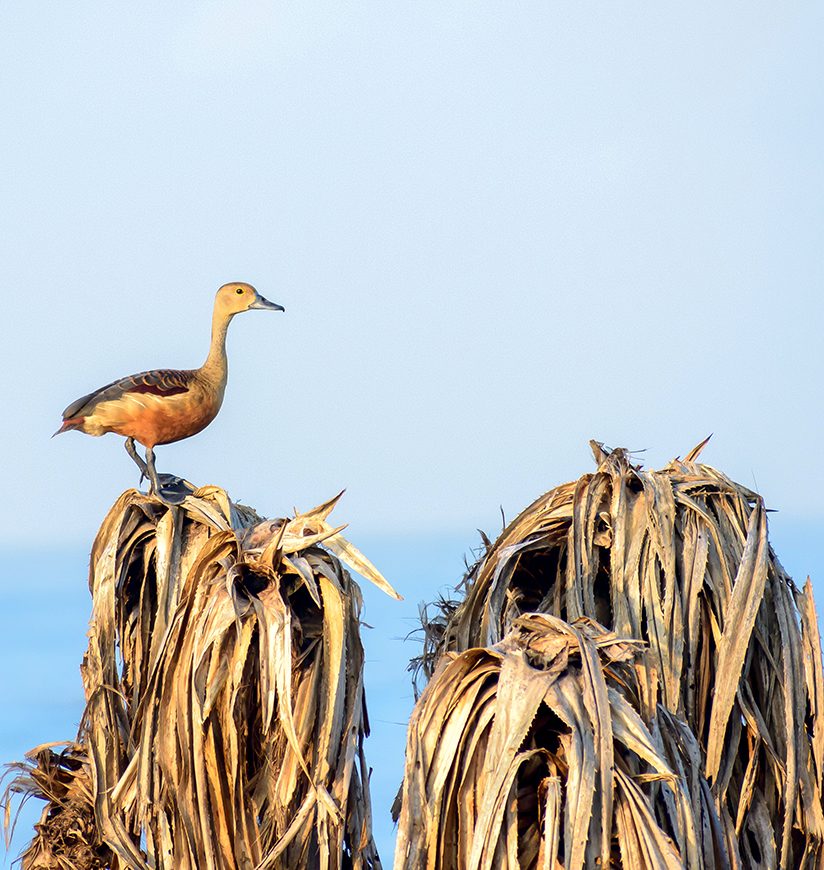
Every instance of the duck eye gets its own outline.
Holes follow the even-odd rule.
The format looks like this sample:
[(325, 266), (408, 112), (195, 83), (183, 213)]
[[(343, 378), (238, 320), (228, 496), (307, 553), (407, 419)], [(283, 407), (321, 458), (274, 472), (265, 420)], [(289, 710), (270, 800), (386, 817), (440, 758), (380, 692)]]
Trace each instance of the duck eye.
[(242, 294), (244, 291), (244, 289), (239, 287), (236, 291), (237, 294)]

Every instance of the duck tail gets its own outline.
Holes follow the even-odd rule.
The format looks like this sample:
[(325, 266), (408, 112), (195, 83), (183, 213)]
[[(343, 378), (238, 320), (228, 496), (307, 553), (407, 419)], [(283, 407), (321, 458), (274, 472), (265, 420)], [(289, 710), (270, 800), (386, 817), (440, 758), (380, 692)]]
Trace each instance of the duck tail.
[(65, 432), (76, 429), (81, 429), (84, 421), (84, 417), (72, 418), (64, 419), (62, 425), (57, 431), (53, 433), (52, 438)]

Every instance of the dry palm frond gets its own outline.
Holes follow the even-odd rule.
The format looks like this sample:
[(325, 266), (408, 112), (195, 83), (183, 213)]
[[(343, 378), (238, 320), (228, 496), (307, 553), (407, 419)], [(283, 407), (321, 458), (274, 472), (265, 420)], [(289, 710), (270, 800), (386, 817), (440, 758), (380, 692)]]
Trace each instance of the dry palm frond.
[(761, 497), (696, 461), (698, 450), (658, 472), (643, 470), (623, 450), (609, 451), (595, 444), (598, 471), (547, 493), (516, 518), (468, 574), (465, 599), (438, 619), (421, 667), (430, 680), (410, 723), (396, 868), (509, 867), (733, 867), (819, 867), (824, 861), (822, 793), (824, 766), (824, 680), (811, 586), (798, 591), (768, 546), (765, 509)]
[[(90, 841), (110, 851), (112, 868), (335, 868), (378, 868), (380, 864), (371, 834), (371, 814), (363, 740), (368, 731), (363, 684), (363, 652), (359, 632), (360, 593), (340, 559), (389, 593), (396, 594), (372, 565), (326, 521), (337, 499), (290, 520), (261, 520), (253, 511), (230, 502), (223, 490), (206, 486), (173, 509), (134, 491), (123, 494), (104, 521), (92, 551), (90, 578), (93, 606), (88, 649), (82, 667), (87, 706), (75, 753), (84, 773), (83, 790), (92, 796), (95, 834)], [(47, 790), (19, 779), (12, 786), (53, 801)], [(24, 856), (23, 867), (35, 867), (33, 852), (42, 834)], [(38, 780), (37, 759), (26, 775)], [(76, 863), (78, 869), (104, 865)]]
[[(9, 766), (10, 771), (17, 774), (5, 795), (6, 813), (6, 830), (10, 828), (10, 794), (15, 793), (25, 798), (36, 796), (47, 801), (39, 822), (35, 826), (35, 836), (26, 851), (23, 862), (26, 870), (47, 870), (52, 867), (67, 870), (96, 870), (110, 866), (111, 853), (100, 840), (94, 820), (94, 803), (87, 755), (81, 746), (71, 743), (40, 745), (27, 753), (28, 762), (16, 763)], [(57, 746), (64, 747), (60, 752), (54, 752)]]

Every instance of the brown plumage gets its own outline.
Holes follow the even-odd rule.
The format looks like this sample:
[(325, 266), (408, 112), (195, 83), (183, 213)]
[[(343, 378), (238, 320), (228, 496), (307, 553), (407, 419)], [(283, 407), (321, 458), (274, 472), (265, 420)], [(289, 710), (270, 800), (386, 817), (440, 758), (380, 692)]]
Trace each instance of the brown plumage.
[[(221, 286), (216, 295), (212, 325), (212, 337), (209, 353), (202, 367), (192, 370), (152, 370), (120, 379), (74, 401), (63, 411), (63, 424), (56, 434), (75, 429), (96, 437), (112, 431), (126, 437), (126, 449), (150, 481), (154, 491), (159, 494), (160, 488), (154, 466), (153, 447), (178, 441), (198, 433), (214, 419), (221, 407), (226, 386), (228, 370), (225, 343), (228, 325), (235, 314), (252, 309), (284, 311), (283, 307), (262, 298), (251, 285), (239, 281)], [(146, 463), (139, 457), (134, 446), (134, 440), (146, 447)]]

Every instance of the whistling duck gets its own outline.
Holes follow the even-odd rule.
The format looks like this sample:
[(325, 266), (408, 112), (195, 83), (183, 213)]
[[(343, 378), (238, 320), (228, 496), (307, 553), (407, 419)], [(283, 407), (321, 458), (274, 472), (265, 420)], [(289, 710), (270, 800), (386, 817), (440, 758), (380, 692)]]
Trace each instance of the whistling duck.
[[(188, 438), (204, 429), (217, 415), (222, 404), (227, 380), (226, 334), (231, 319), (238, 313), (252, 309), (284, 311), (283, 307), (265, 299), (249, 283), (234, 282), (224, 285), (217, 291), (213, 313), (211, 343), (207, 359), (198, 370), (153, 370), (123, 378), (78, 399), (64, 410), (62, 426), (54, 435), (75, 429), (96, 437), (111, 432), (126, 436), (125, 449), (151, 483), (150, 491), (162, 497), (154, 460), (154, 447)], [(135, 440), (146, 447), (146, 462), (136, 452)]]

